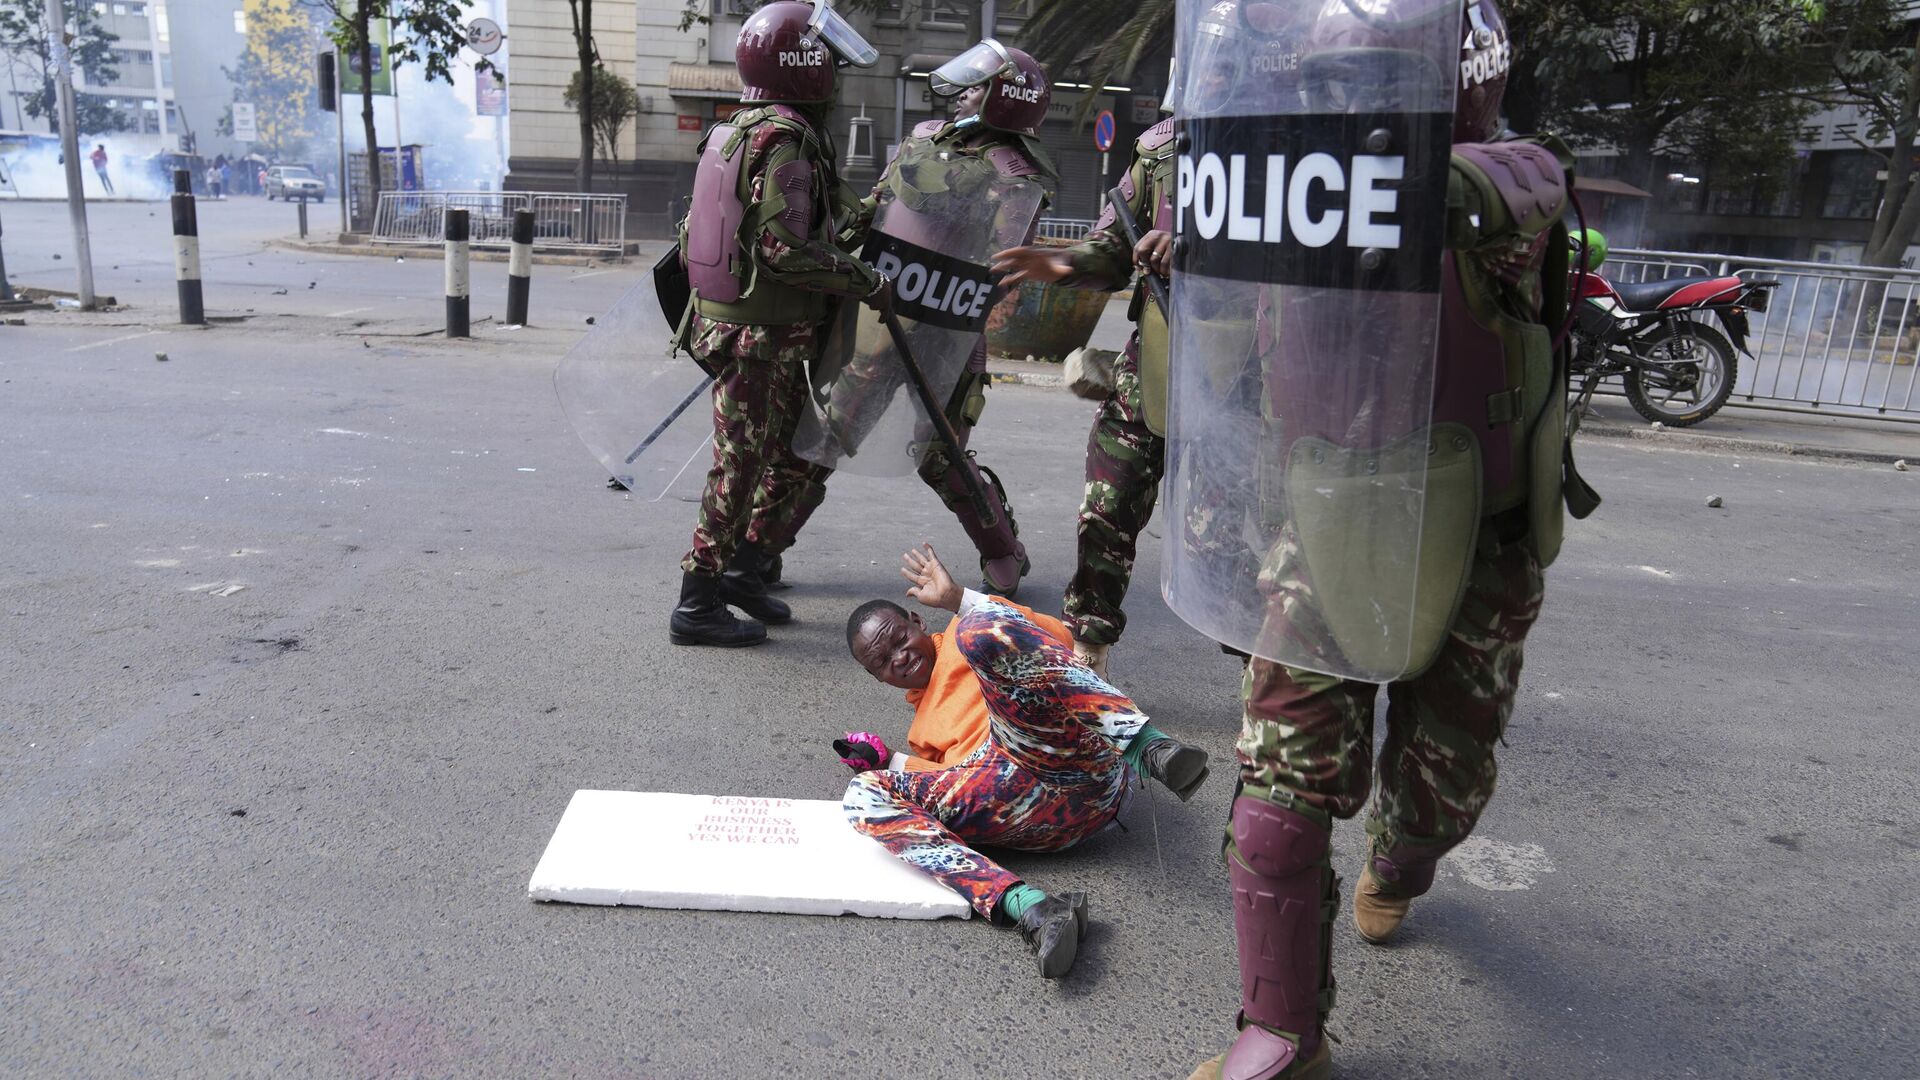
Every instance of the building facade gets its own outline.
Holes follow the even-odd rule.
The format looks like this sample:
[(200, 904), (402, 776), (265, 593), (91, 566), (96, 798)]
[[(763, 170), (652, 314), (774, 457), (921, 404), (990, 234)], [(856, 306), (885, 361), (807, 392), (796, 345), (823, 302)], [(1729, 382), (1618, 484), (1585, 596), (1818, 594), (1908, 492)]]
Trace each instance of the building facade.
[[(751, 0), (705, 0), (709, 22), (681, 30), (682, 0), (596, 0), (594, 38), (606, 67), (635, 83), (641, 108), (621, 137), (621, 162), (597, 164), (595, 190), (626, 192), (636, 228), (643, 235), (665, 236), (682, 212), (702, 133), (732, 113), (741, 92), (732, 57), (740, 25), (758, 4)], [(872, 183), (902, 135), (920, 122), (948, 112), (928, 91), (926, 74), (976, 41), (982, 5), (961, 0), (893, 0), (872, 14), (847, 14), (881, 53), (870, 69), (843, 69), (842, 92), (830, 125), (843, 175), (856, 188)], [(513, 134), (508, 187), (526, 190), (573, 190), (579, 143), (578, 119), (560, 98), (578, 63), (567, 0), (508, 0), (509, 34), (514, 57), (508, 92)], [(1116, 139), (1104, 165), (1090, 126), (1076, 125), (1073, 116), (1086, 87), (1056, 80), (1051, 116), (1039, 134), (1062, 176), (1061, 193), (1050, 216), (1095, 218), (1105, 188), (1119, 182), (1133, 137), (1159, 119), (1158, 104), (1163, 74), (1139, 85), (1109, 88), (1094, 103), (1116, 116)], [(1004, 0), (996, 6), (994, 37), (1019, 47), (1030, 0)]]

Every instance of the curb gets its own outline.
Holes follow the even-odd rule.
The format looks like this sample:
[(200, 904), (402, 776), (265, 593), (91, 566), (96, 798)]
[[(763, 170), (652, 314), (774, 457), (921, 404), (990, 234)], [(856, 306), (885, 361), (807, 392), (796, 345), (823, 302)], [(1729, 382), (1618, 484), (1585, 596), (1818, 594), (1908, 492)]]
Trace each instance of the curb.
[[(266, 242), (269, 247), (309, 253), (372, 257), (404, 257), (410, 254), (437, 261), (443, 252), (436, 246), (401, 246), (350, 245), (282, 239), (273, 239)], [(533, 264), (580, 267), (615, 267), (627, 265), (627, 257), (542, 254), (537, 252), (532, 257)], [(509, 262), (510, 253), (487, 250), (470, 250), (469, 259), (479, 262), (504, 263)]]
[(1057, 388), (1063, 388), (1066, 384), (1063, 375), (1039, 373), (1031, 373), (1000, 371), (989, 371), (989, 381), (994, 384), (1010, 384)]
[(1583, 423), (1577, 434), (1609, 439), (1649, 442), (1683, 449), (1889, 464), (1911, 458), (1911, 454), (1848, 448), (1818, 446), (1809, 444), (1732, 437), (1600, 424)]

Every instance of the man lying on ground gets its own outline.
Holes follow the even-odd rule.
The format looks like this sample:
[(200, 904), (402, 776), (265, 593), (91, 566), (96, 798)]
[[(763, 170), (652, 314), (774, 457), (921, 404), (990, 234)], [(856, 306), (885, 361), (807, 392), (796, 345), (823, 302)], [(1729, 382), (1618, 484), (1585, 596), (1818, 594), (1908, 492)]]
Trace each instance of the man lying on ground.
[(1077, 891), (1050, 896), (973, 849), (977, 843), (1028, 851), (1062, 851), (1109, 826), (1124, 804), (1130, 776), (1137, 769), (1187, 800), (1207, 776), (1207, 755), (1156, 730), (1131, 700), (1074, 657), (1072, 640), (1061, 622), (1006, 600), (959, 588), (929, 545), (902, 557), (909, 595), (922, 604), (958, 614), (945, 633), (929, 635), (920, 618), (888, 600), (873, 600), (854, 610), (847, 627), (852, 655), (879, 681), (903, 689), (916, 712), (907, 737), (912, 754), (889, 754), (880, 737), (852, 732), (834, 747), (856, 771), (843, 804), (853, 826), (967, 898), (975, 910), (999, 925), (1016, 925), (1037, 957), (1041, 977), (1058, 978), (1073, 965), (1087, 920), (1086, 895)]

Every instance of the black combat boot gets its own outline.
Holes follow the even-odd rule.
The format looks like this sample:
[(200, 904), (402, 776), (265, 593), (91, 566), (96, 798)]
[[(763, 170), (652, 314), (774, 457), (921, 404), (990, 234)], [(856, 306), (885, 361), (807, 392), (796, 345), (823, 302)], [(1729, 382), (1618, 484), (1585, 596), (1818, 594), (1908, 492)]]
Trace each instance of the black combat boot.
[(1085, 931), (1087, 900), (1085, 893), (1073, 892), (1049, 896), (1026, 910), (1016, 925), (1031, 951), (1035, 953), (1039, 974), (1046, 979), (1060, 978), (1070, 970), (1077, 956), (1077, 950)]
[(792, 588), (791, 584), (783, 580), (783, 555), (776, 555), (769, 558), (763, 558), (761, 576), (762, 581), (768, 591), (780, 591)]
[(791, 621), (792, 615), (789, 605), (769, 595), (762, 574), (766, 561), (757, 544), (742, 542), (737, 548), (727, 568), (721, 576), (719, 596), (724, 603), (737, 607), (753, 618), (770, 625), (784, 624)]
[(671, 615), (670, 638), (675, 645), (705, 644), (726, 647), (752, 646), (764, 642), (767, 636), (765, 627), (761, 622), (738, 619), (720, 598), (721, 578), (684, 572), (679, 603)]
[(1156, 740), (1143, 751), (1141, 758), (1148, 776), (1169, 789), (1183, 802), (1188, 801), (1209, 775), (1208, 756), (1205, 751), (1168, 737)]

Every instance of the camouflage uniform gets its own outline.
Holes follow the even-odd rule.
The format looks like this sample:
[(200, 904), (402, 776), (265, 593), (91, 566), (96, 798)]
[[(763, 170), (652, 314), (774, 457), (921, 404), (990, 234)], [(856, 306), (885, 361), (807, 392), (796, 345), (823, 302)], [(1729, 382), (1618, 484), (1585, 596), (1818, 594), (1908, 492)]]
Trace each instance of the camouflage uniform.
[[(1152, 516), (1164, 470), (1165, 440), (1147, 424), (1142, 397), (1139, 322), (1145, 304), (1151, 303), (1144, 281), (1139, 281), (1130, 315), (1137, 325), (1114, 366), (1115, 391), (1101, 404), (1088, 438), (1083, 501), (1077, 518), (1077, 566), (1064, 594), (1063, 618), (1078, 643), (1110, 646), (1122, 636), (1127, 619), (1121, 606), (1129, 585), (1139, 535)], [(1161, 208), (1171, 194), (1171, 119), (1149, 130), (1136, 142), (1134, 159), (1120, 188), (1140, 234), (1165, 225)], [(1109, 206), (1092, 234), (1066, 252), (1074, 271), (1063, 283), (1075, 287), (1117, 289), (1134, 280), (1133, 250)]]
[[(801, 460), (789, 446), (807, 394), (806, 366), (816, 358), (827, 304), (818, 302), (808, 319), (780, 324), (728, 320), (697, 299), (686, 347), (713, 374), (714, 462), (706, 480), (692, 546), (681, 562), (684, 571), (716, 577), (725, 569), (742, 540), (756, 543), (768, 559), (783, 553), (824, 497), (824, 483), (831, 470)], [(819, 219), (804, 235), (797, 235), (782, 216), (768, 219), (753, 249), (755, 287), (748, 302), (765, 289), (856, 297), (870, 293), (878, 280), (869, 266), (820, 237), (831, 236), (832, 194), (838, 188), (830, 143), (796, 134), (791, 124), (748, 121), (745, 173), (750, 179), (751, 205), (762, 202), (775, 167), (797, 157), (810, 157), (828, 197), (813, 197), (811, 213)]]
[[(1398, 895), (1418, 896), (1430, 887), (1438, 858), (1468, 835), (1492, 795), (1496, 773), (1494, 745), (1506, 729), (1519, 679), (1525, 635), (1539, 614), (1543, 593), (1541, 564), (1523, 535), (1503, 540), (1492, 522), (1483, 529), (1464, 597), (1437, 659), (1423, 673), (1391, 685), (1387, 715), (1388, 735), (1379, 756), (1379, 794), (1367, 820), (1374, 874)], [(1246, 795), (1269, 799), (1324, 824), (1359, 813), (1369, 794), (1377, 685), (1321, 675), (1255, 658), (1244, 677), (1244, 723), (1236, 746)]]
[[(1367, 819), (1372, 873), (1391, 897), (1418, 897), (1430, 888), (1438, 859), (1469, 835), (1493, 792), (1496, 773), (1493, 746), (1503, 735), (1517, 690), (1525, 636), (1538, 616), (1543, 596), (1543, 567), (1559, 550), (1559, 469), (1542, 479), (1556, 490), (1550, 515), (1530, 516), (1526, 494), (1486, 492), (1506, 506), (1481, 521), (1462, 596), (1436, 658), (1422, 673), (1390, 684), (1387, 738), (1379, 757), (1379, 795)], [(1344, 680), (1255, 659), (1245, 676), (1243, 729), (1236, 745), (1247, 795), (1264, 798), (1321, 823), (1356, 815), (1367, 798), (1377, 684)], [(1446, 237), (1459, 277), (1474, 279), (1506, 309), (1551, 325), (1564, 310), (1564, 294), (1547, 295), (1546, 282), (1566, 279), (1550, 231), (1517, 234), (1508, 218), (1472, 201), (1457, 147)], [(1268, 557), (1258, 582), (1275, 626), (1315, 641), (1333, 637), (1321, 627), (1304, 625), (1318, 609), (1297, 548), (1289, 534)], [(1546, 411), (1557, 410), (1564, 394), (1547, 393)], [(1585, 487), (1570, 467), (1566, 483)]]

